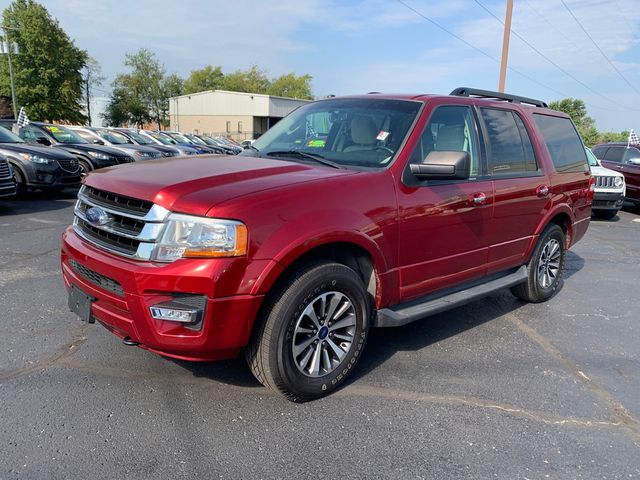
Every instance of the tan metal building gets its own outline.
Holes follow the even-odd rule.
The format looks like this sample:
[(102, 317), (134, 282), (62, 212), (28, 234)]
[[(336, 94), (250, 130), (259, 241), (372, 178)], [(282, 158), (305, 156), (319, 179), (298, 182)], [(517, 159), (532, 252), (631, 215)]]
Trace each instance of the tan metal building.
[(256, 138), (282, 118), (301, 105), (309, 102), (304, 100), (249, 93), (215, 90), (169, 98), (170, 129), (187, 133), (201, 133), (222, 136), (228, 136), (237, 140), (251, 139)]

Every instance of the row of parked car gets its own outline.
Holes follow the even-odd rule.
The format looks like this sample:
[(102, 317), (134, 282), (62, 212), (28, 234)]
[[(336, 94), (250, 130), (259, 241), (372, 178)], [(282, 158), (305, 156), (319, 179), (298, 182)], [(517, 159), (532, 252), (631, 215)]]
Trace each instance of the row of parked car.
[(13, 133), (15, 120), (0, 120), (0, 197), (23, 193), (26, 189), (37, 189), (55, 191), (69, 187), (78, 186), (83, 176), (95, 169), (131, 162), (158, 158), (207, 154), (220, 154), (235, 155), (242, 151), (242, 146), (226, 138), (167, 131), (154, 131), (120, 128), (102, 128), (67, 126), (36, 122), (32, 122), (19, 129), (18, 135)]
[[(19, 129), (19, 135), (12, 134), (14, 120), (0, 120), (0, 197), (23, 193), (27, 189), (34, 188), (54, 191), (78, 185), (84, 175), (93, 170), (124, 163), (166, 157), (198, 155), (203, 154), (238, 154), (245, 147), (227, 138), (167, 131), (154, 131), (123, 128), (101, 128), (57, 125), (37, 122), (33, 122)], [(640, 146), (628, 146), (623, 143), (608, 143), (594, 146), (592, 150), (586, 149), (592, 172), (596, 178), (595, 193), (592, 210), (595, 216), (608, 219), (615, 217), (626, 198), (640, 205)]]

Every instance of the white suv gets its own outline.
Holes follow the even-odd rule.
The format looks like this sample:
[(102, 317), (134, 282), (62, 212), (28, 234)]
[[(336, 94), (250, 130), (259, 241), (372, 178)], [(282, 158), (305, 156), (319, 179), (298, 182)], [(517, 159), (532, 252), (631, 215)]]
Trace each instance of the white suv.
[(596, 180), (595, 185), (595, 192), (592, 207), (592, 211), (593, 215), (600, 218), (609, 219), (615, 217), (623, 204), (626, 191), (624, 176), (620, 173), (602, 166), (590, 149), (586, 148), (587, 155), (591, 171)]

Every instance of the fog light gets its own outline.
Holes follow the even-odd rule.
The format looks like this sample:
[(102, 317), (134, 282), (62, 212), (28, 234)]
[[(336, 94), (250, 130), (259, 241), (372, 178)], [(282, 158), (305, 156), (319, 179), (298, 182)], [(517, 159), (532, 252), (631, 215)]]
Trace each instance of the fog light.
[(195, 309), (187, 310), (157, 306), (152, 306), (150, 309), (151, 315), (154, 319), (161, 320), (185, 323), (194, 323), (199, 320), (201, 310)]

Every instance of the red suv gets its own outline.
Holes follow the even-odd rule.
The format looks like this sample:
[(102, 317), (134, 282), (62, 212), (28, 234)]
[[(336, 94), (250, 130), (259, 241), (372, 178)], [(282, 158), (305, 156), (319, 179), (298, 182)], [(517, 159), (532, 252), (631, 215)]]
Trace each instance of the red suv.
[(551, 297), (559, 286), (567, 249), (584, 236), (590, 222), (593, 182), (582, 142), (568, 115), (548, 109), (542, 101), (461, 87), (448, 96), (375, 94), (320, 100), (301, 107), (279, 122), (239, 156), (152, 161), (91, 172), (78, 195), (74, 223), (63, 235), (62, 268), (71, 309), (87, 322), (97, 320), (126, 342), (162, 355), (183, 360), (206, 361), (236, 356), (244, 347), (249, 366), (260, 381), (294, 401), (305, 401), (327, 394), (342, 384), (361, 356), (369, 328), (399, 326), (509, 287), (521, 299), (538, 303)]

